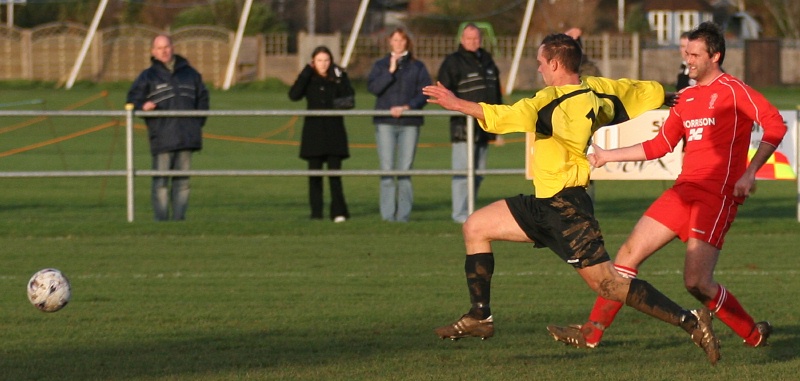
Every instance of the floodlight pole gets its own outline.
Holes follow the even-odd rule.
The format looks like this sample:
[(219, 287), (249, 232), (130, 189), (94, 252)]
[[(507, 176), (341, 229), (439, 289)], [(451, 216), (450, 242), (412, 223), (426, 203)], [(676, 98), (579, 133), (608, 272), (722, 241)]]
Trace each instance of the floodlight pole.
[(308, 0), (307, 7), (307, 24), (309, 36), (314, 36), (316, 28), (316, 4), (315, 0)]
[(108, 3), (108, 0), (102, 0), (98, 6), (88, 33), (84, 41), (69, 78), (66, 84), (66, 89), (71, 89), (77, 77), (84, 60), (97, 29), (105, 9)]
[(12, 30), (14, 23), (14, 0), (8, 0), (7, 5), (7, 27)]
[(252, 0), (246, 0), (245, 5), (240, 18), (235, 39), (229, 59), (225, 79), (222, 88), (224, 90), (230, 89), (235, 71), (236, 64), (238, 60), (243, 35), (252, 5)]
[(369, 0), (362, 0), (358, 11), (356, 19), (352, 28), (348, 42), (345, 51), (344, 55), (341, 61), (341, 66), (346, 69), (348, 65), (356, 42), (363, 22), (367, 8), (368, 8)]
[(522, 25), (520, 28), (517, 44), (506, 87), (506, 95), (511, 95), (516, 78), (521, 57), (526, 40), (527, 35), (534, 6), (535, 0), (528, 0)]

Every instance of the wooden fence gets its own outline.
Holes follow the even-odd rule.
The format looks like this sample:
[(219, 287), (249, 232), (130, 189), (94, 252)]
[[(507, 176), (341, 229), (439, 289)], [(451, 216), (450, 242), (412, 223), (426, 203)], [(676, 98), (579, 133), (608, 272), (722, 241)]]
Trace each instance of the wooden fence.
[[(99, 82), (132, 81), (142, 70), (150, 65), (150, 43), (155, 34), (167, 32), (172, 35), (176, 53), (185, 56), (210, 84), (218, 88), (223, 83), (235, 32), (217, 27), (188, 27), (167, 31), (140, 25), (126, 25), (98, 30), (78, 75), (77, 80)], [(72, 69), (89, 28), (73, 23), (52, 23), (29, 29), (0, 27), (0, 80), (25, 80), (64, 83)], [(603, 35), (582, 36), (583, 47), (605, 76), (652, 79), (667, 84), (674, 83), (680, 61), (677, 47), (650, 46), (640, 41), (638, 35)], [(290, 84), (307, 58), (290, 52), (289, 35), (284, 33), (246, 37), (241, 48), (234, 83), (275, 78)], [(355, 79), (364, 78), (373, 62), (389, 51), (385, 36), (360, 36), (357, 41), (348, 69), (350, 76)], [(416, 54), (434, 76), (445, 55), (456, 50), (459, 42), (452, 36), (417, 36), (414, 41)], [(536, 70), (535, 56), (541, 35), (529, 37), (524, 49), (515, 89), (536, 89), (543, 85)], [(793, 64), (800, 55), (800, 45), (795, 41), (781, 41), (781, 62), (776, 62), (774, 70), (780, 70), (780, 84), (800, 84), (800, 65)], [(516, 46), (517, 37), (499, 37), (489, 46), (498, 64), (505, 84)], [(744, 79), (745, 63), (744, 43), (729, 42), (725, 70)], [(344, 51), (348, 36), (337, 34), (340, 51)], [(299, 36), (299, 45), (307, 40)]]

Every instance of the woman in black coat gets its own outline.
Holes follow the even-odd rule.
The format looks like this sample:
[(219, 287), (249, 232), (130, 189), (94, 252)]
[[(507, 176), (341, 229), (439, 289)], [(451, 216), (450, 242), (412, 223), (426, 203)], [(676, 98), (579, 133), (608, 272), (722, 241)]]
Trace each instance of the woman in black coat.
[[(295, 102), (306, 97), (308, 110), (334, 109), (334, 99), (354, 95), (354, 91), (345, 72), (333, 63), (332, 55), (328, 47), (320, 46), (311, 53), (312, 60), (301, 72), (289, 91), (289, 98)], [(328, 170), (340, 170), (343, 160), (349, 157), (348, 140), (342, 116), (306, 116), (304, 122), (301, 140), (300, 157), (308, 162), (308, 170), (320, 170), (326, 162)], [(349, 216), (340, 176), (329, 176), (331, 193), (330, 218), (335, 222), (344, 222)], [(309, 179), (309, 197), (312, 219), (323, 219), (323, 177), (312, 175)]]

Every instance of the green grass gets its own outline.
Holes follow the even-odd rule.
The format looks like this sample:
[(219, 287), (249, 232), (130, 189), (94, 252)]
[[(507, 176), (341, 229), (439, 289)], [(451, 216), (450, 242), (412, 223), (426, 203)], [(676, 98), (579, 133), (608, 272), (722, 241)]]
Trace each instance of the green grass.
[[(800, 367), (800, 306), (790, 299), (800, 287), (800, 263), (796, 260), (800, 229), (796, 216), (797, 185), (793, 182), (760, 181), (758, 192), (743, 206), (727, 240), (715, 274), (757, 319), (769, 319), (776, 329), (769, 348), (746, 349), (727, 326), (715, 324), (723, 346), (721, 363), (712, 368), (682, 331), (626, 308), (610, 329), (602, 346), (589, 352), (554, 343), (543, 328), (550, 323), (581, 323), (595, 298), (577, 275), (548, 250), (533, 250), (528, 244), (496, 243), (497, 266), (492, 289), (497, 335), (490, 340), (440, 341), (431, 329), (457, 319), (468, 307), (460, 226), (451, 222), (448, 178), (415, 176), (416, 201), (411, 224), (387, 224), (379, 219), (377, 178), (347, 177), (344, 184), (353, 219), (344, 224), (308, 220), (305, 178), (249, 177), (194, 177), (188, 220), (181, 223), (152, 223), (149, 199), (149, 179), (137, 177), (135, 223), (126, 222), (123, 178), (3, 179), (0, 183), (0, 366), (1, 380), (355, 380), (565, 380), (590, 378), (600, 380), (794, 380)], [(113, 128), (0, 159), (1, 171), (123, 168), (121, 129)], [(643, 211), (671, 181), (597, 181), (597, 212), (610, 251), (617, 249)], [(304, 168), (295, 146), (207, 139), (205, 150), (194, 158), (196, 169), (247, 169)], [(64, 310), (50, 314), (40, 313), (26, 301), (24, 286), (29, 276), (42, 267), (58, 267), (72, 279), (73, 299)], [(640, 275), (686, 307), (699, 305), (682, 287), (683, 243), (673, 242), (644, 265)], [(106, 121), (95, 118), (55, 118), (0, 135), (0, 152), (78, 131)], [(260, 88), (211, 93), (215, 109), (304, 107), (304, 103), (289, 103), (283, 91)], [(289, 118), (211, 118), (206, 133), (259, 138), (287, 125)], [(418, 150), (417, 168), (446, 168), (450, 160), (445, 119), (428, 118), (421, 141), (433, 146)], [(88, 86), (73, 90), (19, 89), (0, 91), (0, 103), (44, 98), (47, 109), (60, 109), (101, 91)], [(510, 195), (531, 191), (529, 182), (517, 176), (494, 176), (485, 180), (477, 206)], [(522, 165), (522, 143), (513, 142), (490, 150), (492, 168), (514, 168)], [(374, 140), (369, 118), (347, 119), (351, 142), (367, 145)], [(377, 160), (373, 147), (354, 147), (346, 169), (373, 169)], [(121, 107), (125, 87), (117, 86), (104, 98), (81, 109)], [(149, 167), (143, 132), (137, 129), (137, 167)], [(297, 141), (300, 123), (292, 137), (288, 129), (270, 138)], [(0, 129), (23, 122), (23, 118), (0, 118)], [(369, 109), (373, 99), (362, 92), (357, 105)]]

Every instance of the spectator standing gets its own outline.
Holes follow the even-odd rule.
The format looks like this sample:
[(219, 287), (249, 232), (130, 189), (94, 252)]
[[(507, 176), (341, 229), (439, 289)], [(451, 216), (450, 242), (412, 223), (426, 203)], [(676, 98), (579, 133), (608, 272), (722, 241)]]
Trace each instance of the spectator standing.
[[(289, 98), (294, 102), (306, 97), (308, 110), (334, 109), (334, 99), (354, 95), (354, 91), (346, 73), (334, 63), (331, 51), (325, 45), (313, 49), (310, 63), (305, 66), (289, 90)], [(326, 162), (328, 170), (340, 170), (344, 159), (349, 157), (348, 141), (343, 116), (306, 116), (304, 120), (300, 149), (300, 157), (308, 162), (308, 170), (320, 170)], [(337, 223), (343, 222), (350, 218), (344, 194), (341, 176), (329, 176), (331, 201), (330, 208), (330, 218)], [(312, 175), (309, 179), (309, 201), (311, 209), (311, 219), (323, 219), (323, 177)]]
[(687, 63), (687, 55), (686, 51), (689, 39), (688, 37), (690, 32), (689, 31), (681, 33), (679, 47), (682, 60), (679, 71), (677, 76), (676, 87), (676, 91), (680, 91), (684, 88), (696, 84), (696, 80), (689, 77), (689, 67)]
[[(192, 67), (184, 57), (174, 54), (172, 39), (166, 35), (158, 35), (153, 40), (151, 46), (151, 66), (140, 73), (132, 85), (127, 95), (127, 102), (133, 104), (135, 110), (149, 111), (156, 110), (209, 110), (209, 95), (199, 72)], [(192, 152), (202, 150), (202, 128), (206, 122), (206, 117), (147, 117), (146, 122), (152, 158), (152, 169), (161, 171), (168, 170), (186, 171), (190, 169)], [(190, 191), (189, 176), (153, 176), (151, 195), (155, 220), (185, 220)]]
[[(390, 110), (390, 116), (375, 116), (373, 120), (376, 127), (376, 141), (381, 170), (408, 170), (412, 169), (423, 116), (402, 116), (403, 112), (409, 110), (421, 110), (427, 103), (427, 99), (422, 93), (422, 88), (431, 84), (431, 79), (428, 71), (424, 64), (413, 56), (413, 45), (409, 35), (403, 28), (397, 28), (389, 36), (390, 53), (374, 63), (368, 76), (368, 91), (377, 97), (375, 105), (375, 110)], [(380, 176), (380, 212), (383, 220), (393, 222), (408, 222), (413, 204), (413, 189), (410, 176)]]
[[(482, 32), (475, 24), (469, 23), (462, 30), (459, 49), (445, 58), (438, 72), (438, 82), (451, 91), (458, 97), (466, 100), (491, 104), (502, 104), (502, 96), (498, 68), (489, 52), (482, 48)], [(452, 146), (451, 161), (453, 170), (466, 170), (468, 166), (466, 116), (453, 116), (450, 120), (450, 137)], [(468, 215), (468, 191), (467, 176), (457, 175), (452, 178), (451, 188), (452, 194), (452, 218), (455, 222), (464, 223)], [(486, 132), (475, 122), (474, 129), (474, 168), (480, 170), (486, 169), (489, 142), (495, 140), (496, 135)], [(476, 198), (483, 176), (475, 176), (474, 193)]]
[[(712, 22), (704, 22), (689, 33), (686, 51), (690, 77), (698, 83), (682, 91), (680, 100), (653, 139), (627, 147), (606, 150), (594, 145), (594, 153), (588, 155), (589, 162), (596, 168), (609, 162), (654, 160), (672, 151), (681, 141), (685, 142), (682, 170), (672, 187), (664, 192), (645, 212), (615, 257), (615, 269), (624, 276), (635, 280), (640, 264), (676, 238), (686, 243), (683, 280), (686, 290), (709, 309), (750, 347), (764, 347), (773, 329), (768, 321), (755, 322), (731, 291), (714, 279), (714, 272), (727, 233), (737, 214), (738, 208), (753, 191), (756, 173), (774, 152), (786, 134), (787, 128), (778, 110), (761, 94), (721, 69), (726, 50), (723, 32)], [(580, 326), (548, 327), (555, 339), (580, 347), (595, 348), (623, 305), (598, 295), (587, 322)], [(764, 133), (756, 152), (748, 164), (748, 152), (751, 142), (751, 129), (755, 122), (764, 128)]]

